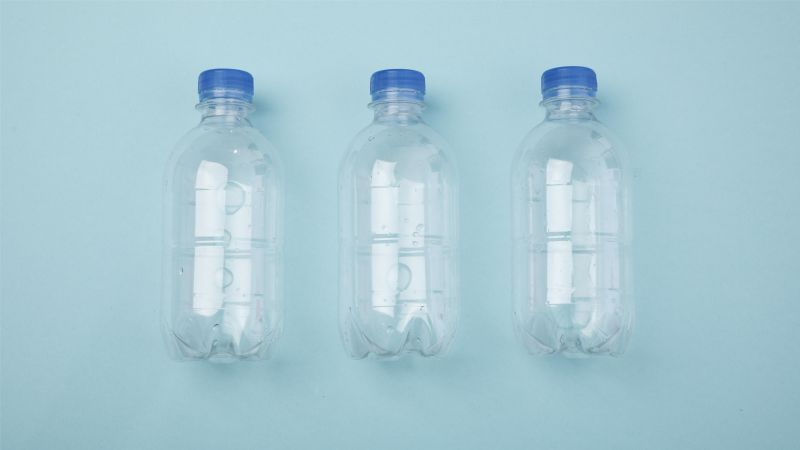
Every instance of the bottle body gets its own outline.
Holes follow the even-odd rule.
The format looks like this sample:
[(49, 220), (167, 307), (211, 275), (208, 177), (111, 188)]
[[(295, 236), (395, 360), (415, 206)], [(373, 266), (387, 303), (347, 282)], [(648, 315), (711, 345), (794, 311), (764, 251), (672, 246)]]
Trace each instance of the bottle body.
[(339, 299), (340, 331), (347, 351), (352, 358), (394, 358), (409, 352), (430, 356), (442, 353), (452, 341), (457, 319), (458, 289), (457, 249), (457, 171), (444, 142), (419, 116), (421, 103), (375, 103), (376, 120), (357, 136), (344, 159), (339, 172), (340, 225), (340, 272)]
[(512, 171), (513, 230), (513, 313), (515, 328), (528, 350), (535, 354), (563, 353), (569, 356), (602, 354), (619, 355), (625, 350), (631, 329), (633, 314), (631, 267), (630, 176), (624, 151), (606, 128), (593, 117), (592, 108), (598, 103), (592, 98), (545, 99), (544, 105), (548, 110), (548, 117), (525, 138), (516, 156)]
[(282, 256), (283, 172), (277, 153), (267, 141), (247, 120), (248, 104), (221, 99), (208, 101), (198, 106), (204, 114), (201, 124), (186, 135), (177, 146), (165, 172), (164, 187), (164, 234), (162, 322), (164, 334), (170, 354), (177, 359), (224, 361), (262, 359), (267, 357), (282, 328)]

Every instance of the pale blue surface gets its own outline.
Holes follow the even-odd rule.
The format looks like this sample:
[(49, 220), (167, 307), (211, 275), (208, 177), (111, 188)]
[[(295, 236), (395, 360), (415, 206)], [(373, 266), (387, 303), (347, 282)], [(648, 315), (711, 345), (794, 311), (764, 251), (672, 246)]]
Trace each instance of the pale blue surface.
[[(800, 7), (786, 4), (625, 4), (542, 5), (244, 4), (2, 5), (2, 449), (175, 449), (238, 448), (427, 449), (798, 448), (800, 299), (797, 280), (800, 269)], [(170, 146), (199, 119), (194, 110), (196, 74), (212, 66), (242, 67), (255, 75), (258, 111), (254, 121), (283, 153), (288, 179), (286, 330), (272, 362), (221, 367), (168, 361), (158, 331), (160, 260), (160, 179)], [(529, 358), (514, 339), (510, 321), (509, 167), (513, 152), (525, 133), (540, 120), (538, 77), (548, 67), (566, 64), (588, 65), (599, 73), (600, 117), (629, 144), (636, 170), (635, 194), (637, 322), (631, 349), (621, 360), (578, 361)], [(428, 77), (429, 122), (453, 143), (462, 176), (462, 321), (449, 358), (383, 364), (347, 360), (338, 340), (336, 318), (336, 168), (349, 140), (370, 120), (368, 82), (373, 70), (396, 66), (420, 69)]]

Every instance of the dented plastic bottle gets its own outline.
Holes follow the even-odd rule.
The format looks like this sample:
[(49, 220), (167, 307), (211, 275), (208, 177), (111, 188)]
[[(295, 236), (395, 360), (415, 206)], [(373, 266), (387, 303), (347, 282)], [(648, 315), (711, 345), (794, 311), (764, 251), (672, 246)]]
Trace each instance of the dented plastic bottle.
[(180, 141), (170, 159), (164, 178), (164, 240), (162, 314), (162, 327), (170, 355), (178, 359), (224, 361), (262, 359), (268, 356), (271, 347), (281, 332), (281, 266), (283, 181), (282, 166), (275, 150), (247, 119), (253, 108), (253, 78), (248, 72), (231, 69), (211, 69), (200, 74), (198, 85), (201, 122)]
[(456, 168), (445, 143), (421, 118), (426, 82), (422, 74), (414, 70), (393, 69), (376, 72), (370, 80), (374, 121), (356, 137), (342, 163), (339, 176), (340, 214), (340, 329), (345, 347), (352, 357), (394, 358), (408, 352), (428, 356), (442, 353), (452, 340), (457, 320), (458, 291), (457, 248), (457, 183)]
[(514, 257), (513, 262), (513, 315), (516, 330), (530, 352), (536, 354), (564, 353), (569, 356), (605, 354), (618, 355), (625, 350), (631, 330), (633, 311), (631, 268), (630, 173), (624, 153), (616, 139), (595, 117), (597, 83), (594, 71), (584, 67), (560, 67), (546, 71), (542, 76), (543, 105), (546, 109), (546, 118), (524, 140), (514, 161), (512, 172)]

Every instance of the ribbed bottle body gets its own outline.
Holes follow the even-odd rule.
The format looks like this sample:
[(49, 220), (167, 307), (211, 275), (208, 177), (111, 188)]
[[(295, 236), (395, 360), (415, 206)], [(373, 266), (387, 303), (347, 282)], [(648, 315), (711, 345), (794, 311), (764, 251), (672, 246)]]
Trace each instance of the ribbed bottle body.
[(205, 117), (202, 123), (181, 140), (172, 156), (164, 177), (164, 235), (162, 319), (164, 334), (171, 355), (178, 359), (224, 361), (262, 359), (268, 356), (270, 348), (280, 334), (282, 323), (282, 257), (283, 173), (278, 155), (264, 137), (249, 124), (242, 111), (226, 111), (222, 108)]
[(594, 118), (590, 109), (597, 103), (592, 100), (573, 99), (548, 103), (548, 118), (531, 132), (519, 149), (512, 170), (513, 236), (513, 315), (516, 330), (529, 351), (536, 354), (564, 353), (575, 356), (598, 354), (618, 355), (625, 351), (633, 320), (630, 202), (630, 174), (624, 152), (608, 130)]
[(339, 178), (340, 220), (340, 278), (339, 295), (340, 329), (346, 349), (352, 357), (394, 358), (408, 352), (429, 356), (441, 354), (452, 340), (457, 320), (458, 291), (457, 234), (457, 177), (454, 163), (448, 154), (443, 140), (418, 118), (412, 104), (411, 111), (378, 111), (376, 121), (358, 135), (343, 161)]

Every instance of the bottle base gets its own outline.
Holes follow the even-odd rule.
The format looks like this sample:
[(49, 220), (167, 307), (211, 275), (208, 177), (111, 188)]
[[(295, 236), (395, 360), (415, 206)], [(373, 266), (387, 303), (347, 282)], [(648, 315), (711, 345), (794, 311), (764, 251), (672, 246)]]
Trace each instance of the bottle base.
[(517, 332), (528, 352), (533, 355), (560, 355), (573, 359), (581, 359), (596, 356), (606, 356), (617, 357), (623, 355), (626, 349), (629, 333), (622, 329), (618, 329), (610, 335), (601, 335), (597, 333), (590, 335), (581, 334), (580, 330), (559, 330), (543, 336), (518, 327)]
[(352, 318), (348, 319), (344, 325), (342, 335), (345, 348), (350, 357), (354, 359), (364, 359), (388, 361), (398, 360), (413, 355), (429, 358), (441, 357), (447, 350), (450, 337), (441, 332), (435, 331), (430, 320), (424, 316), (412, 319), (404, 329), (400, 329), (394, 326), (379, 324), (372, 328), (362, 327), (356, 324)]
[(255, 343), (247, 348), (237, 348), (230, 340), (213, 340), (208, 345), (200, 346), (193, 346), (174, 332), (167, 336), (168, 354), (175, 361), (208, 361), (214, 363), (225, 364), (240, 361), (259, 361), (269, 359), (272, 355), (274, 340), (265, 340)]

